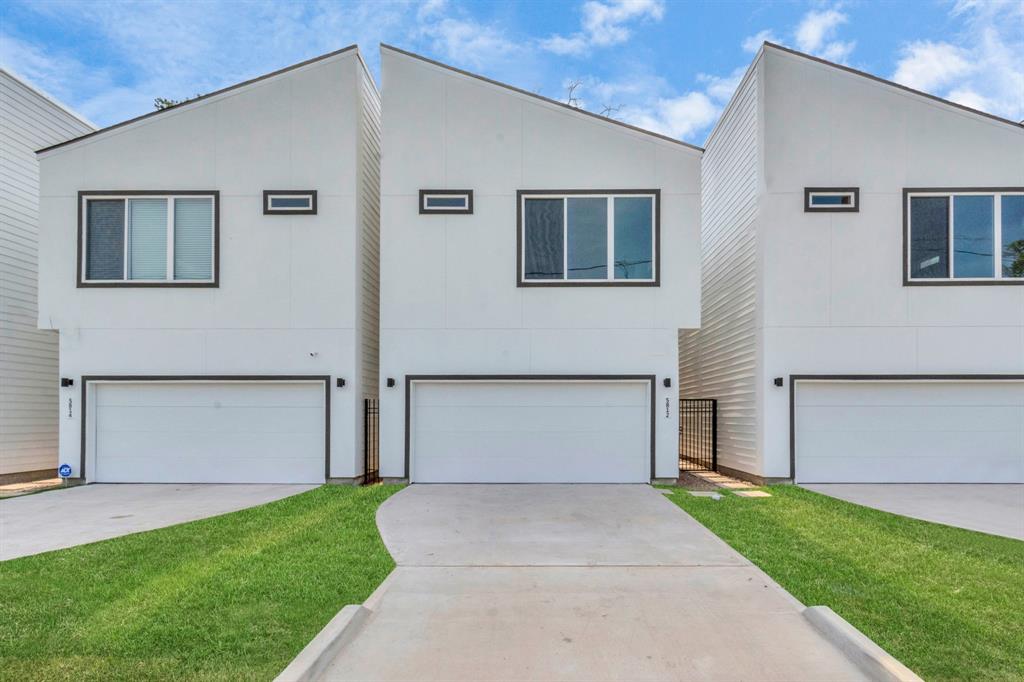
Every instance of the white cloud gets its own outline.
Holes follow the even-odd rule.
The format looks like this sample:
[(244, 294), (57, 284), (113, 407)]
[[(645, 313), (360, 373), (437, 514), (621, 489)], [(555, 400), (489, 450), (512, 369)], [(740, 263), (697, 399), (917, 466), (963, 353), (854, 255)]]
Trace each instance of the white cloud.
[(705, 90), (710, 97), (716, 101), (724, 104), (729, 101), (739, 85), (747, 70), (747, 66), (740, 66), (727, 76), (723, 77), (705, 74), (699, 74), (697, 78), (699, 82), (706, 83)]
[(582, 5), (581, 30), (567, 36), (556, 34), (540, 41), (540, 47), (555, 54), (579, 56), (587, 53), (591, 47), (608, 47), (626, 42), (633, 35), (629, 24), (636, 21), (649, 20), (658, 21), (664, 16), (664, 4), (662, 0), (588, 0)]
[(962, 29), (944, 42), (917, 41), (905, 44), (901, 51), (892, 79), (909, 87), (926, 91), (962, 104), (1017, 121), (1024, 119), (1024, 35), (1020, 28), (1024, 23), (1024, 3), (1004, 0), (989, 0), (985, 2), (962, 0), (951, 9), (950, 15)]
[(801, 50), (807, 52), (816, 52), (822, 47), (826, 40), (834, 36), (838, 27), (848, 21), (847, 15), (834, 8), (826, 10), (812, 10), (805, 15), (796, 29), (795, 34), (796, 45)]
[(750, 53), (756, 53), (764, 42), (772, 42), (776, 43), (780, 42), (771, 29), (766, 29), (748, 37), (743, 41), (742, 46), (743, 50)]
[(569, 37), (554, 35), (540, 41), (541, 47), (548, 51), (558, 55), (582, 55), (587, 51), (588, 45), (587, 40), (581, 35), (577, 34)]
[(429, 42), (434, 50), (442, 54), (444, 58), (472, 68), (488, 66), (521, 52), (521, 45), (508, 38), (500, 27), (481, 23), (469, 18), (450, 8), (446, 0), (429, 0), (417, 11), (417, 20), (421, 25), (415, 34)]
[(625, 121), (646, 129), (679, 139), (687, 139), (708, 128), (718, 117), (721, 108), (714, 103), (708, 95), (702, 92), (692, 91), (676, 97), (659, 99), (646, 107), (624, 107), (620, 113)]
[(973, 68), (966, 50), (946, 42), (919, 41), (904, 45), (901, 51), (901, 56), (892, 79), (909, 87), (922, 90), (932, 90), (942, 87), (970, 72)]
[(855, 41), (843, 41), (835, 39), (839, 27), (848, 23), (848, 16), (836, 6), (830, 9), (809, 11), (801, 20), (796, 29), (794, 35), (796, 47), (800, 50), (836, 62), (844, 62), (852, 52), (856, 45)]

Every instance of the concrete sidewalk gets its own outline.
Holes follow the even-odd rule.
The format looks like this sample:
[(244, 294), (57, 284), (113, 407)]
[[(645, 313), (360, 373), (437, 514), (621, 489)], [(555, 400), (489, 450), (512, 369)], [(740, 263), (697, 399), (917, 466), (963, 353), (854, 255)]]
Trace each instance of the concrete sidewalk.
[(850, 502), (905, 516), (986, 533), (1024, 540), (1024, 484), (807, 484), (802, 487)]
[(0, 561), (97, 541), (222, 514), (269, 502), (312, 489), (312, 485), (222, 484), (91, 484), (0, 501)]
[(866, 676), (802, 617), (803, 606), (752, 564), (649, 486), (545, 485), (412, 486), (390, 498), (378, 511), (378, 526), (399, 566), (365, 605), (371, 615), (325, 670), (322, 680), (862, 680)]

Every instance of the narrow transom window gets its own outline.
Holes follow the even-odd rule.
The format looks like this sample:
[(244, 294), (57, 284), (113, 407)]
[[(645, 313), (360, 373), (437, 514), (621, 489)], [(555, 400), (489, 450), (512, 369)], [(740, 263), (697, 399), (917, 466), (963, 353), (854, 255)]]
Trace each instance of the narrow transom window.
[(859, 188), (815, 188), (807, 187), (804, 193), (804, 212), (859, 212)]
[(145, 192), (124, 193), (81, 192), (81, 204), (79, 286), (216, 286), (217, 192), (191, 192), (171, 195)]
[(1024, 284), (1024, 187), (1011, 189), (945, 190), (912, 189), (904, 191), (905, 206), (906, 282), (911, 283), (941, 283)]
[(597, 191), (538, 191), (519, 191), (519, 286), (658, 285), (659, 190), (603, 192)]
[(473, 214), (473, 190), (419, 190), (419, 214), (433, 213), (442, 214)]
[(284, 214), (315, 215), (317, 211), (317, 190), (264, 190), (263, 194), (264, 208), (263, 213), (267, 215), (274, 214)]

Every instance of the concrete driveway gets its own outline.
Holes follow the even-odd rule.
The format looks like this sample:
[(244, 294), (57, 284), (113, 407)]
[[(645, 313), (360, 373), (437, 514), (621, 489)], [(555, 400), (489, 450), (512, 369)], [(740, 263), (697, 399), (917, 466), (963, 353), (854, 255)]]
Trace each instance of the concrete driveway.
[(322, 677), (330, 680), (858, 680), (865, 676), (802, 617), (802, 605), (753, 565), (649, 486), (607, 485), (414, 485), (391, 497), (378, 511), (378, 525), (398, 567), (365, 605), (371, 613), (353, 640), (341, 650)]
[(847, 501), (901, 515), (982, 532), (1024, 540), (1024, 484), (807, 484), (802, 487)]
[(317, 487), (312, 485), (227, 484), (93, 484), (8, 499), (0, 501), (0, 561), (92, 542), (222, 514), (273, 501)]

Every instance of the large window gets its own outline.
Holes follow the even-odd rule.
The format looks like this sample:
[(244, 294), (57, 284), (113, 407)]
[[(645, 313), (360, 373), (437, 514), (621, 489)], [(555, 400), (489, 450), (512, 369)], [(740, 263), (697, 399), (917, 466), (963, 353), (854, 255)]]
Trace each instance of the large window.
[(905, 189), (906, 283), (911, 284), (1024, 284), (1024, 188), (1005, 189), (949, 190)]
[(218, 192), (211, 191), (164, 194), (153, 192), (81, 192), (79, 286), (216, 286)]
[(519, 228), (518, 281), (520, 286), (656, 286), (659, 280), (658, 253), (660, 194), (658, 190), (610, 192), (584, 191), (519, 191)]

